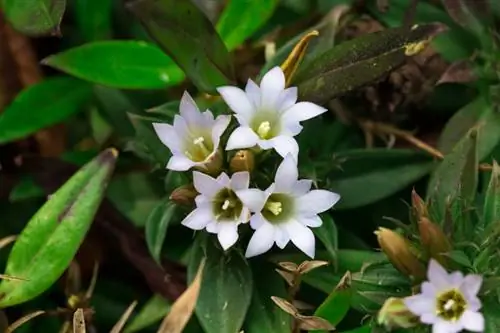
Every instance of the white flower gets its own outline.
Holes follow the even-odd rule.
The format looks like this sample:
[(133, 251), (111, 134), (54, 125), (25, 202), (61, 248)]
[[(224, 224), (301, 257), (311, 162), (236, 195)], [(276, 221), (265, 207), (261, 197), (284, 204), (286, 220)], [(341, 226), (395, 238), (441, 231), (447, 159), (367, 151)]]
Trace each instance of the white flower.
[(237, 230), (239, 224), (248, 222), (250, 216), (250, 212), (242, 203), (235, 192), (239, 190), (249, 189), (249, 174), (247, 171), (234, 173), (230, 179), (224, 172), (215, 179), (201, 172), (193, 171), (193, 181), (195, 189), (200, 193), (195, 199), (197, 209), (193, 211), (181, 222), (183, 225), (195, 230), (200, 230), (205, 228), (208, 232), (217, 234), (220, 243), (224, 250), (234, 245), (238, 238), (238, 234)]
[(256, 256), (269, 250), (275, 242), (279, 248), (284, 248), (290, 240), (302, 251), (314, 259), (315, 249), (315, 238), (309, 227), (319, 227), (323, 223), (318, 214), (331, 208), (340, 198), (338, 194), (324, 190), (311, 190), (312, 180), (298, 180), (298, 173), (296, 161), (289, 153), (278, 168), (275, 177), (275, 182), (264, 191), (257, 189), (243, 190), (236, 192), (244, 204), (254, 213), (250, 220), (251, 227), (256, 230), (249, 243), (246, 253), (246, 257)]
[(229, 137), (226, 150), (255, 147), (257, 145), (264, 150), (274, 148), (283, 158), (290, 152), (296, 160), (299, 148), (297, 143), (293, 137), (298, 134), (302, 129), (300, 122), (314, 117), (328, 110), (310, 102), (297, 102), (297, 87), (285, 88), (285, 77), (281, 67), (275, 67), (264, 75), (259, 86), (249, 79), (244, 91), (237, 87), (229, 86), (219, 87), (217, 90), (228, 105), (235, 113), (240, 126)]
[(461, 272), (455, 272), (448, 274), (436, 261), (432, 259), (429, 264), (427, 276), (429, 282), (424, 282), (421, 287), (421, 293), (410, 297), (405, 298), (405, 304), (408, 309), (416, 315), (419, 316), (422, 323), (433, 325), (432, 333), (454, 333), (462, 331), (464, 329), (475, 332), (482, 332), (484, 329), (484, 318), (479, 311), (481, 307), (481, 303), (477, 296), (482, 283), (482, 276), (471, 274), (464, 277)]
[(153, 123), (153, 126), (159, 138), (172, 152), (172, 156), (168, 162), (167, 168), (176, 171), (185, 171), (193, 167), (204, 169), (218, 157), (218, 153), (220, 138), (230, 122), (230, 116), (224, 115), (220, 115), (215, 120), (212, 113), (208, 110), (202, 113), (200, 111), (188, 92), (184, 92), (180, 104), (180, 115), (175, 115), (173, 125), (162, 123)]

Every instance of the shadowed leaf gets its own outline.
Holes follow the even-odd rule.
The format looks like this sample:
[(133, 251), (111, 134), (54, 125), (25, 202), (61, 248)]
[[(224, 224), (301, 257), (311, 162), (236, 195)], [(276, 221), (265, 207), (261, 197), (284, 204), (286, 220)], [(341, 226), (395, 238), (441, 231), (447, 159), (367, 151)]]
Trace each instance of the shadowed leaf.
[(2, 9), (9, 21), (15, 29), (27, 35), (33, 36), (37, 36), (49, 34), (56, 35), (60, 34), (59, 30), (59, 26), (66, 7), (66, 0), (26, 0), (22, 1), (16, 0), (2, 0)]

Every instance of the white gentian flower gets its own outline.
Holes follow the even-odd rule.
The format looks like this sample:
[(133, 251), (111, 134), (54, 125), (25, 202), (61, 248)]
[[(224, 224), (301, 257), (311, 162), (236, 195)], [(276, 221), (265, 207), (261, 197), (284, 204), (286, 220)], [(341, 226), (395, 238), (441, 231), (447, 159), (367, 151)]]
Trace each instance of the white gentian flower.
[(178, 171), (185, 171), (193, 167), (207, 171), (211, 169), (219, 170), (221, 163), (219, 148), (220, 138), (230, 122), (230, 116), (224, 115), (220, 115), (215, 120), (212, 112), (208, 110), (201, 113), (195, 102), (191, 97), (188, 92), (184, 92), (180, 104), (180, 115), (175, 115), (173, 125), (162, 123), (153, 123), (153, 126), (159, 138), (172, 152), (172, 156), (168, 162), (167, 169)]
[(185, 226), (195, 230), (200, 230), (205, 228), (208, 232), (217, 234), (220, 243), (224, 250), (234, 245), (238, 238), (238, 234), (237, 230), (239, 224), (248, 222), (250, 216), (250, 212), (242, 203), (235, 192), (239, 190), (248, 189), (250, 176), (247, 171), (234, 173), (230, 179), (224, 172), (215, 179), (201, 172), (193, 171), (193, 181), (195, 189), (200, 193), (195, 199), (196, 205), (196, 209), (189, 214), (181, 223)]
[(421, 293), (410, 297), (405, 298), (405, 304), (408, 309), (416, 315), (419, 316), (422, 323), (433, 325), (432, 333), (455, 333), (463, 330), (467, 330), (475, 332), (483, 332), (484, 328), (484, 316), (478, 311), (481, 307), (481, 303), (477, 296), (482, 283), (482, 276), (471, 274), (464, 277), (462, 273), (457, 271), (450, 274), (436, 261), (431, 259), (427, 272), (428, 282), (424, 282), (421, 287)]
[(263, 76), (259, 87), (256, 83), (249, 79), (244, 91), (238, 87), (230, 86), (219, 87), (217, 90), (228, 105), (235, 113), (240, 126), (229, 137), (226, 150), (230, 150), (258, 146), (263, 150), (274, 149), (284, 158), (290, 152), (296, 160), (299, 148), (297, 143), (293, 137), (298, 134), (302, 129), (300, 122), (314, 117), (328, 110), (310, 102), (297, 102), (297, 87), (285, 88), (285, 77), (281, 67), (275, 67)]
[(309, 227), (319, 227), (323, 223), (318, 214), (331, 208), (340, 198), (338, 194), (324, 190), (311, 190), (312, 180), (298, 180), (297, 162), (289, 153), (278, 168), (275, 177), (275, 182), (264, 191), (257, 189), (243, 190), (236, 192), (244, 204), (254, 213), (250, 220), (251, 227), (256, 230), (249, 243), (246, 253), (246, 257), (256, 256), (269, 250), (275, 242), (279, 248), (284, 248), (290, 240), (302, 251), (313, 259), (315, 254), (315, 238)]

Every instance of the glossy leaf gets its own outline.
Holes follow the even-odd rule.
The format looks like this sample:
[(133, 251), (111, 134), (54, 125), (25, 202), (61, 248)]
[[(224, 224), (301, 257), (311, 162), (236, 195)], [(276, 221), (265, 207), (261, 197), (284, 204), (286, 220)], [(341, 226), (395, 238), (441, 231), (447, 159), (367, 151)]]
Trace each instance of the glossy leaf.
[(484, 227), (500, 222), (500, 166), (494, 161), (490, 181), (486, 193), (485, 198), (483, 212), (482, 222)]
[(29, 0), (25, 1), (13, 0), (2, 0), (1, 4), (2, 10), (9, 21), (15, 29), (27, 35), (34, 36), (47, 35), (45, 34), (60, 35), (59, 26), (66, 8), (66, 0)]
[(243, 43), (249, 37), (259, 29), (270, 18), (277, 6), (278, 0), (256, 0), (252, 1), (242, 0), (231, 0), (225, 8), (220, 17), (217, 23), (216, 29), (223, 40), (227, 48), (231, 50)]
[(351, 300), (352, 296), (352, 290), (350, 284), (350, 273), (347, 273), (341, 281), (336, 287), (329, 295), (325, 301), (318, 307), (314, 314), (314, 316), (320, 317), (324, 319), (328, 320), (328, 322), (334, 326), (338, 325), (346, 315), (350, 307)]
[(323, 223), (320, 227), (312, 229), (317, 238), (319, 238), (325, 247), (327, 251), (330, 255), (330, 260), (336, 263), (336, 255), (338, 248), (338, 231), (334, 221), (330, 215), (324, 215), (322, 217)]
[(137, 0), (127, 5), (140, 20), (150, 35), (166, 53), (170, 55), (197, 87), (204, 92), (216, 93), (215, 87), (228, 84), (234, 80), (234, 73), (230, 56), (223, 42), (206, 16), (201, 12), (199, 8), (190, 1), (162, 0)]
[(188, 280), (192, 281), (198, 266), (205, 255), (206, 261), (202, 285), (196, 308), (196, 313), (201, 325), (206, 333), (239, 333), (251, 301), (253, 286), (252, 273), (246, 260), (239, 251), (231, 250), (225, 253), (221, 250), (212, 235), (206, 235), (200, 234), (195, 242), (188, 268)]
[(440, 24), (417, 25), (410, 30), (403, 28), (388, 29), (380, 32), (365, 35), (343, 43), (322, 54), (303, 66), (294, 80), (293, 85), (298, 85), (299, 93), (301, 99), (321, 104), (350, 91), (374, 81), (405, 62), (408, 57), (417, 53), (423, 49), (426, 41), (444, 30), (444, 26)]
[(433, 163), (427, 155), (412, 150), (382, 149), (372, 149), (370, 150), (353, 150), (336, 154), (336, 159), (339, 163), (338, 168), (328, 174), (327, 188), (340, 194), (341, 198), (335, 209), (346, 209), (355, 208), (375, 202), (391, 195), (420, 179), (431, 171)]
[(45, 58), (42, 63), (79, 78), (95, 83), (116, 88), (129, 89), (158, 89), (177, 84), (185, 78), (181, 69), (166, 55), (157, 47), (143, 41), (100, 41), (85, 44)]
[(3, 280), (0, 284), (0, 292), (3, 296), (0, 300), (0, 307), (11, 306), (25, 302), (37, 296), (49, 288), (63, 273), (69, 265), (85, 236), (103, 199), (107, 183), (113, 171), (118, 152), (114, 148), (105, 151), (82, 168), (69, 179), (62, 187), (58, 189), (30, 220), (19, 236), (13, 247), (8, 259), (5, 274), (27, 279), (26, 281)]
[(161, 252), (166, 235), (168, 227), (174, 217), (176, 206), (174, 203), (169, 200), (158, 204), (151, 212), (147, 220), (145, 227), (146, 240), (150, 253), (157, 263), (161, 263)]
[(500, 142), (500, 114), (494, 108), (491, 102), (484, 96), (479, 96), (460, 110), (454, 114), (452, 118), (448, 121), (438, 141), (438, 149), (445, 154), (450, 153), (457, 142), (463, 138), (471, 128), (476, 127), (479, 129), (477, 138), (478, 144), (478, 158), (480, 162), (489, 155), (492, 151)]
[(16, 140), (32, 134), (45, 127), (61, 122), (71, 115), (79, 111), (84, 103), (91, 97), (91, 86), (85, 82), (67, 77), (58, 77), (44, 80), (37, 84), (31, 86), (20, 93), (16, 98), (4, 111), (0, 116), (0, 143), (3, 143)]
[(79, 29), (79, 32), (86, 41), (93, 41), (97, 40), (108, 39), (112, 37), (112, 18), (113, 0), (107, 0), (91, 1), (85, 0), (73, 0), (73, 9), (75, 21)]
[(458, 199), (467, 207), (474, 199), (477, 188), (478, 177), (477, 130), (473, 128), (464, 138), (458, 142), (452, 151), (448, 154), (431, 175), (428, 185), (427, 194), (427, 198), (431, 205), (431, 209), (435, 213), (437, 218), (442, 221), (445, 215), (445, 211)]
[(254, 288), (251, 303), (245, 320), (244, 331), (248, 333), (259, 333), (263, 332), (284, 333), (289, 333), (291, 325), (291, 317), (284, 312), (279, 308), (275, 304), (271, 299), (271, 296), (277, 296), (282, 298), (286, 298), (286, 290), (284, 281), (274, 269), (273, 266), (262, 262), (257, 262), (252, 268), (254, 279)]
[(126, 327), (123, 333), (130, 333), (137, 332), (158, 322), (170, 311), (171, 305), (166, 299), (159, 295), (155, 295), (149, 299), (140, 310), (138, 314), (134, 317)]

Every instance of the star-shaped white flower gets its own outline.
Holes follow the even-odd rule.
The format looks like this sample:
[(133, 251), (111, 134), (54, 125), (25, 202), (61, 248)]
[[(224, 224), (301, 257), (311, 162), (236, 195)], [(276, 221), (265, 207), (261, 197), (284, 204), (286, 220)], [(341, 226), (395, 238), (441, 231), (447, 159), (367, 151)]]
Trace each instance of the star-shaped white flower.
[(159, 138), (172, 152), (172, 156), (168, 162), (167, 168), (176, 171), (185, 171), (193, 167), (196, 167), (203, 170), (208, 168), (209, 164), (219, 157), (219, 148), (220, 138), (230, 122), (230, 116), (224, 115), (220, 115), (215, 120), (211, 111), (200, 112), (195, 102), (191, 97), (188, 92), (184, 92), (180, 104), (180, 115), (175, 115), (173, 125), (162, 123), (153, 123), (153, 126)]
[(217, 234), (220, 243), (224, 250), (229, 248), (236, 243), (238, 236), (237, 228), (239, 224), (248, 222), (250, 215), (249, 209), (244, 206), (239, 198), (236, 194), (236, 191), (248, 189), (250, 176), (247, 171), (234, 173), (230, 179), (224, 172), (215, 179), (201, 172), (193, 171), (193, 183), (195, 188), (200, 194), (195, 199), (196, 205), (196, 209), (189, 214), (181, 223), (185, 226), (195, 230), (200, 230), (205, 228), (208, 232)]
[(265, 150), (274, 148), (284, 158), (289, 152), (296, 160), (299, 148), (294, 138), (302, 129), (300, 122), (314, 117), (328, 110), (310, 102), (297, 102), (297, 87), (285, 88), (285, 77), (281, 67), (275, 67), (263, 76), (259, 87), (256, 83), (249, 79), (244, 91), (238, 87), (230, 86), (219, 87), (217, 90), (228, 105), (235, 113), (240, 126), (229, 137), (226, 150), (250, 148), (256, 145)]
[(471, 274), (465, 276), (459, 271), (448, 274), (444, 268), (440, 266), (438, 262), (432, 259), (429, 265), (427, 275), (428, 281), (423, 283), (421, 287), (421, 293), (405, 299), (405, 304), (408, 309), (416, 315), (419, 316), (422, 323), (433, 325), (432, 333), (454, 333), (459, 332), (465, 329), (474, 332), (483, 332), (484, 328), (484, 318), (480, 311), (481, 303), (477, 296), (482, 283), (482, 276)]
[(269, 250), (275, 242), (279, 248), (284, 248), (290, 240), (302, 251), (310, 257), (314, 259), (315, 251), (315, 238), (309, 227), (319, 227), (323, 223), (318, 214), (331, 208), (341, 198), (338, 194), (324, 190), (311, 190), (312, 180), (298, 180), (298, 173), (296, 161), (289, 153), (278, 168), (275, 177), (275, 182), (264, 191), (257, 189), (242, 190), (237, 192), (243, 203), (254, 213), (250, 220), (251, 227), (256, 230), (253, 235), (246, 251), (246, 257), (256, 256)]

